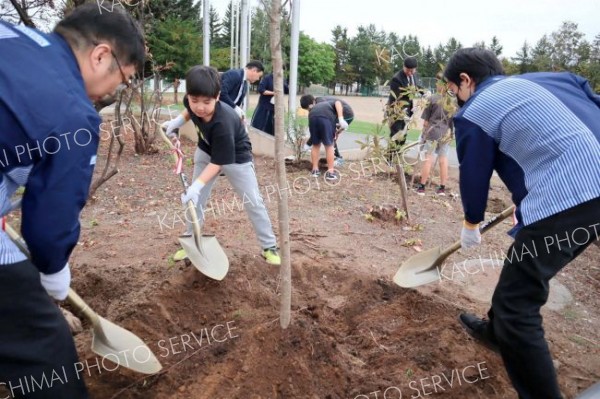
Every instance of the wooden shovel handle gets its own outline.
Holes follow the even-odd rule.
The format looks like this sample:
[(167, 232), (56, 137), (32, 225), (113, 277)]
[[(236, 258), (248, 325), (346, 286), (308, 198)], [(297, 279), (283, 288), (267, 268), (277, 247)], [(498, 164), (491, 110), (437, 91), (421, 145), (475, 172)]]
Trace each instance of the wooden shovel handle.
[[(95, 326), (99, 323), (98, 315), (94, 312), (72, 288), (69, 289), (67, 300), (72, 306)], [(5, 230), (11, 239), (29, 259), (30, 257), (30, 253), (22, 237), (8, 224), (5, 225)]]
[[(200, 240), (201, 236), (201, 228), (200, 230), (196, 209), (192, 201), (188, 201), (186, 208), (187, 216), (189, 217), (193, 228), (197, 247), (202, 249)], [(156, 128), (164, 142), (168, 145), (171, 150), (176, 148), (166, 135), (165, 132), (160, 125), (156, 121)], [(184, 173), (180, 173), (179, 176), (185, 193), (188, 187), (187, 179)], [(173, 155), (174, 159), (177, 160), (176, 155)]]
[(96, 329), (100, 327), (99, 322), (99, 317), (79, 295), (70, 287), (66, 300), (76, 309), (76, 311), (84, 316), (92, 325)]

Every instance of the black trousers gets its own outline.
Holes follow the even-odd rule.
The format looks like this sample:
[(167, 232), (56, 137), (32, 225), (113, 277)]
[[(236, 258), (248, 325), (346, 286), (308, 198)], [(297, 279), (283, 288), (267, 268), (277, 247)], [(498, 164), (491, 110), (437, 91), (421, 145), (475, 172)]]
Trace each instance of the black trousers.
[[(406, 122), (405, 122), (404, 118), (400, 118), (394, 121), (390, 121), (388, 124), (390, 131), (390, 138), (400, 131), (404, 130), (406, 126)], [(412, 101), (410, 101), (408, 107), (405, 111), (408, 117), (412, 117), (413, 114), (412, 109)], [(403, 139), (398, 141), (398, 146), (403, 146), (406, 142), (406, 135)]]
[(488, 332), (498, 343), (507, 372), (520, 399), (562, 399), (551, 355), (544, 334), (540, 309), (547, 302), (549, 290), (549, 281), (566, 265), (578, 256), (593, 242), (598, 240), (600, 233), (600, 198), (596, 198), (520, 229), (508, 252), (500, 278), (492, 299), (492, 306), (488, 314), (490, 320)]
[(87, 399), (88, 395), (83, 379), (83, 373), (77, 373), (76, 365), (78, 358), (73, 339), (67, 323), (59, 309), (53, 302), (41, 284), (38, 270), (29, 260), (10, 265), (0, 265), (0, 399), (16, 398), (39, 399)]

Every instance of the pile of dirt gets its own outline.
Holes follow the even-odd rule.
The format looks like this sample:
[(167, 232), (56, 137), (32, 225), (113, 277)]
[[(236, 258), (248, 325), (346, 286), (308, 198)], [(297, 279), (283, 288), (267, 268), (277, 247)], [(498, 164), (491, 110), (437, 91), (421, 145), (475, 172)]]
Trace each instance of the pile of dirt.
[[(222, 282), (209, 281), (192, 267), (177, 268), (155, 288), (139, 292), (136, 304), (126, 300), (128, 311), (121, 311), (114, 321), (141, 336), (152, 348), (165, 368), (160, 375), (141, 379), (127, 370), (97, 373), (97, 368), (91, 367), (92, 377), (87, 379), (94, 398), (352, 398), (387, 389), (390, 397), (420, 393), (443, 392), (447, 398), (484, 397), (502, 397), (510, 392), (499, 357), (466, 344), (466, 337), (455, 322), (459, 310), (450, 305), (435, 302), (416, 291), (402, 289), (385, 280), (358, 277), (327, 262), (316, 263), (296, 252), (293, 268), (294, 293), (293, 322), (288, 329), (282, 330), (277, 319), (279, 300), (277, 269), (266, 267), (263, 262), (244, 255), (232, 259), (230, 275)], [(84, 290), (89, 297), (106, 297), (107, 289), (96, 283)], [(84, 351), (88, 340), (81, 336), (79, 349)], [(441, 381), (434, 387), (431, 380), (438, 375)], [(92, 355), (87, 363), (93, 366), (95, 361)]]
[[(156, 376), (144, 376), (103, 362), (90, 351), (91, 335), (87, 330), (75, 338), (92, 398), (196, 399), (205, 398), (383, 398), (434, 397), (455, 398), (511, 398), (516, 396), (499, 357), (474, 343), (457, 323), (457, 315), (465, 309), (483, 315), (489, 304), (476, 302), (453, 280), (411, 291), (398, 287), (390, 281), (402, 261), (424, 247), (443, 246), (455, 241), (460, 230), (461, 206), (456, 196), (409, 195), (410, 220), (396, 221), (368, 220), (363, 209), (383, 204), (399, 204), (399, 190), (394, 176), (346, 175), (336, 187), (306, 179), (308, 170), (291, 171), (287, 181), (312, 185), (304, 188), (277, 187), (273, 160), (257, 157), (256, 167), (262, 192), (277, 234), (276, 199), (281, 190), (289, 190), (293, 285), (291, 326), (283, 331), (279, 325), (280, 280), (278, 268), (266, 264), (259, 255), (260, 249), (245, 213), (231, 205), (233, 190), (225, 178), (219, 178), (213, 193), (213, 213), (207, 216), (205, 231), (216, 235), (230, 258), (230, 272), (222, 282), (211, 281), (183, 262), (174, 263), (171, 256), (178, 248), (176, 236), (184, 230), (179, 201), (180, 188), (167, 152), (138, 157), (127, 146), (120, 173), (102, 187), (82, 215), (82, 237), (72, 259), (74, 289), (101, 315), (137, 334), (150, 346), (165, 368)], [(572, 397), (598, 377), (600, 366), (596, 347), (589, 347), (599, 340), (597, 295), (591, 295), (586, 278), (599, 280), (600, 273), (593, 264), (599, 250), (592, 248), (561, 276), (578, 303), (571, 311), (576, 321), (562, 313), (545, 314), (552, 322), (549, 340), (562, 366), (558, 373), (567, 397)], [(481, 253), (502, 252), (511, 241), (505, 233), (511, 226), (506, 222), (485, 235)], [(499, 209), (511, 202), (506, 190), (495, 184), (489, 194)], [(459, 251), (448, 262), (476, 255)], [(183, 152), (191, 155), (194, 145), (186, 141)], [(575, 334), (588, 340), (572, 341)], [(448, 187), (459, 187), (454, 179)]]

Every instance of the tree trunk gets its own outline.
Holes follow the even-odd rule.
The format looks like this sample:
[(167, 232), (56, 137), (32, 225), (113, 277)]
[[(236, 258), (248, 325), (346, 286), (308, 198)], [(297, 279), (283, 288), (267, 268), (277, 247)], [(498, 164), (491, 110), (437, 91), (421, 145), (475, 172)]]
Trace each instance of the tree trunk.
[[(283, 67), (281, 43), (281, 0), (271, 0), (270, 15), (270, 42), (274, 80), (275, 104), (275, 151), (277, 179), (280, 187), (285, 187), (287, 180), (284, 157), (284, 145), (286, 137), (284, 127), (284, 98)], [(282, 260), (280, 273), (282, 292), (280, 312), (280, 324), (283, 329), (288, 328), (291, 317), (291, 270), (289, 228), (288, 191), (284, 190), (278, 198), (278, 210), (280, 250)]]
[(178, 88), (180, 84), (180, 80), (177, 78), (176, 77), (173, 84), (174, 88), (174, 103), (177, 104), (178, 104)]
[(407, 199), (408, 196), (407, 191), (407, 187), (403, 164), (400, 162), (396, 164), (398, 182), (400, 186), (400, 189), (402, 204), (407, 220), (410, 220)]
[(158, 72), (154, 72), (154, 91), (156, 92), (160, 92), (160, 81), (161, 77), (159, 73)]
[[(118, 95), (118, 99), (116, 101), (114, 115), (117, 122), (115, 131), (111, 123), (110, 138), (110, 142), (104, 167), (100, 176), (92, 182), (89, 193), (89, 197), (93, 197), (95, 194), (98, 188), (112, 177), (118, 173), (120, 161), (125, 145), (123, 138), (123, 133), (125, 130), (121, 110), (121, 106), (125, 92), (123, 89)], [(115, 144), (118, 143), (118, 148), (115, 155)]]

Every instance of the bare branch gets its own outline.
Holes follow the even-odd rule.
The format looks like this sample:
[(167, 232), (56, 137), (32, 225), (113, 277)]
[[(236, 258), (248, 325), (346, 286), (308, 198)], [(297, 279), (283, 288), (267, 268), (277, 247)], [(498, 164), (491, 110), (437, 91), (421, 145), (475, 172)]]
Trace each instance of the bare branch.
[(34, 28), (36, 28), (35, 24), (32, 20), (30, 16), (28, 14), (24, 6), (23, 7), (16, 1), (18, 0), (10, 0), (11, 3), (17, 12), (20, 18), (24, 25)]

